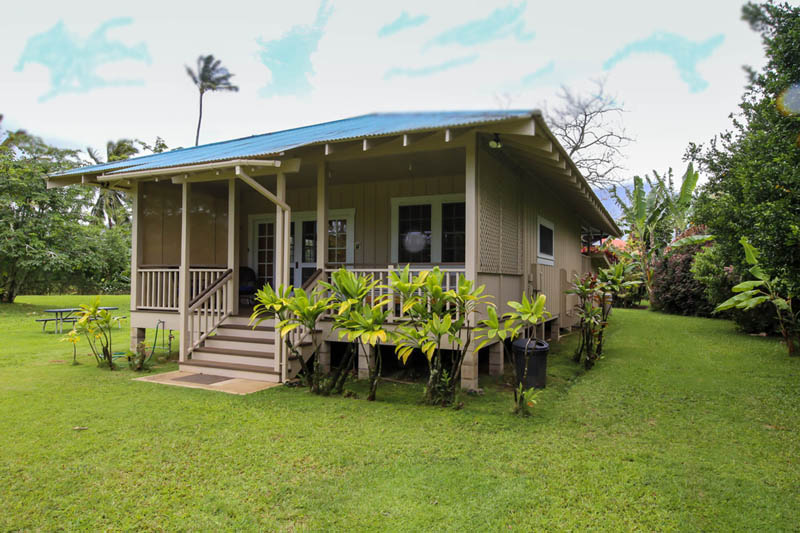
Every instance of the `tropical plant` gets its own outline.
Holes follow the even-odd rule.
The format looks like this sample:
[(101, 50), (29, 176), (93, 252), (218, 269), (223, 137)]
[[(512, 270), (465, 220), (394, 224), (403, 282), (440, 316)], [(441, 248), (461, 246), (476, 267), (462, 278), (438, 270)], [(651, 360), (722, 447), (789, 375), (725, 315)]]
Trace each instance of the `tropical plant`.
[(578, 364), (582, 361), (587, 369), (591, 368), (599, 356), (596, 343), (603, 319), (603, 310), (599, 304), (602, 300), (602, 292), (596, 276), (592, 274), (587, 274), (582, 277), (576, 276), (573, 282), (573, 288), (567, 291), (568, 294), (575, 294), (578, 298), (578, 304), (574, 307), (579, 319), (579, 328), (580, 332), (579, 343), (572, 359)]
[(68, 334), (61, 338), (61, 341), (68, 342), (72, 345), (73, 349), (73, 360), (72, 365), (79, 365), (77, 358), (77, 346), (80, 342), (80, 336), (74, 328), (68, 332)]
[(358, 342), (366, 353), (369, 376), (369, 392), (366, 401), (375, 401), (377, 388), (381, 376), (382, 360), (380, 351), (381, 343), (385, 343), (389, 335), (386, 326), (389, 313), (389, 299), (386, 294), (375, 299), (371, 304), (361, 303), (354, 306), (349, 306), (349, 310), (336, 318), (334, 327), (339, 330), (339, 339), (346, 337), (350, 343)]
[[(367, 298), (376, 288), (378, 284), (371, 275), (359, 275), (342, 268), (331, 274), (331, 283), (319, 281), (320, 286), (328, 291), (332, 304), (337, 311), (334, 321), (335, 327), (345, 332), (351, 327), (356, 325), (350, 321), (350, 313), (354, 310), (359, 311), (363, 321), (365, 313), (363, 309), (366, 305)], [(345, 382), (356, 358), (360, 340), (348, 342), (347, 348), (341, 363), (333, 373), (326, 388), (326, 393), (342, 393)], [(373, 362), (379, 366), (379, 347), (374, 355), (371, 350), (375, 345), (366, 344), (371, 347), (367, 350), (370, 369)], [(370, 310), (370, 319), (380, 318)], [(377, 369), (377, 380), (380, 376), (380, 369)], [(372, 324), (364, 330), (372, 330)], [(340, 338), (344, 336), (340, 334)]]
[[(657, 239), (657, 230), (664, 220), (667, 207), (664, 180), (655, 172), (655, 180), (645, 175), (645, 180), (635, 175), (632, 189), (624, 189), (625, 197), (621, 197), (616, 186), (611, 191), (611, 195), (621, 210), (623, 224), (630, 236), (628, 240), (628, 250), (619, 250), (618, 254), (637, 264), (643, 275), (643, 281), (649, 297), (652, 297), (653, 266), (661, 248), (660, 244)], [(648, 188), (644, 187), (647, 180)]]
[(681, 181), (681, 186), (677, 194), (673, 190), (673, 183), (671, 171), (668, 175), (667, 187), (664, 194), (666, 210), (666, 214), (674, 230), (674, 237), (677, 238), (689, 228), (692, 211), (693, 201), (693, 196), (699, 177), (699, 173), (695, 171), (692, 163), (689, 163)]
[(749, 273), (757, 279), (740, 283), (731, 289), (737, 294), (718, 306), (715, 310), (722, 311), (733, 308), (748, 310), (753, 309), (764, 303), (771, 303), (775, 310), (781, 334), (786, 345), (790, 356), (795, 355), (800, 344), (800, 310), (794, 312), (793, 305), (795, 297), (792, 293), (785, 290), (786, 284), (782, 279), (770, 277), (762, 268), (759, 261), (760, 251), (750, 243), (747, 237), (741, 237), (740, 242), (743, 248), (747, 262), (750, 266)]
[[(250, 325), (256, 326), (268, 318), (275, 318), (276, 328), (291, 354), (290, 360), (299, 360), (303, 374), (311, 391), (316, 394), (321, 392), (323, 375), (319, 358), (321, 339), (317, 325), (319, 321), (333, 306), (329, 297), (325, 297), (319, 289), (308, 293), (300, 288), (280, 285), (277, 292), (267, 283), (263, 288), (257, 291), (255, 296), (256, 304), (250, 319)], [(302, 346), (308, 342), (312, 343), (311, 366), (308, 365), (302, 353)], [(299, 328), (299, 335), (288, 334)]]
[(597, 337), (596, 353), (598, 357), (602, 355), (603, 349), (604, 333), (608, 323), (608, 319), (615, 301), (618, 301), (620, 295), (626, 291), (641, 285), (641, 280), (632, 279), (633, 265), (620, 262), (616, 262), (603, 269), (600, 269), (597, 275), (600, 306), (601, 311), (600, 324), (600, 328)]
[[(535, 396), (539, 393), (533, 388), (526, 389), (525, 385), (527, 381), (529, 357), (526, 355), (531, 342), (536, 343), (536, 339), (532, 337), (527, 340), (524, 353), (519, 353), (513, 350), (509, 350), (509, 345), (522, 333), (529, 329), (535, 331), (535, 326), (552, 315), (545, 310), (546, 296), (542, 294), (530, 299), (523, 293), (521, 302), (509, 301), (508, 305), (513, 310), (504, 314), (502, 318), (498, 316), (494, 305), (487, 305), (487, 318), (479, 322), (479, 327), (476, 331), (476, 342), (480, 341), (476, 351), (493, 342), (499, 342), (507, 359), (512, 361), (513, 375), (515, 384), (513, 413), (523, 416), (529, 415), (529, 407), (536, 405)], [(522, 375), (517, 374), (520, 367), (522, 368)]]
[(212, 55), (200, 55), (197, 60), (197, 71), (193, 71), (189, 66), (185, 66), (187, 74), (191, 79), (199, 91), (199, 112), (196, 136), (196, 147), (199, 143), (199, 137), (202, 119), (203, 109), (203, 97), (206, 92), (227, 91), (238, 92), (239, 87), (231, 84), (230, 80), (234, 75), (221, 65), (221, 61), (217, 59)]
[(78, 319), (75, 323), (73, 330), (75, 331), (74, 336), (84, 335), (99, 366), (106, 366), (111, 370), (116, 369), (113, 359), (112, 328), (119, 323), (121, 317), (115, 316), (108, 310), (100, 308), (100, 298), (96, 297), (88, 304), (80, 305), (81, 310), (77, 314)]
[[(471, 346), (475, 311), (489, 297), (483, 296), (484, 286), (480, 286), (460, 275), (455, 288), (444, 290), (443, 283), (445, 274), (437, 267), (430, 271), (423, 271), (414, 276), (407, 265), (403, 270), (390, 272), (390, 284), (393, 292), (401, 298), (401, 307), (406, 323), (396, 329), (396, 354), (405, 365), (414, 350), (421, 350), (428, 363), (429, 375), (422, 402), (432, 405), (450, 405), (454, 403), (463, 361)], [(443, 350), (449, 350), (450, 358), (447, 366)]]

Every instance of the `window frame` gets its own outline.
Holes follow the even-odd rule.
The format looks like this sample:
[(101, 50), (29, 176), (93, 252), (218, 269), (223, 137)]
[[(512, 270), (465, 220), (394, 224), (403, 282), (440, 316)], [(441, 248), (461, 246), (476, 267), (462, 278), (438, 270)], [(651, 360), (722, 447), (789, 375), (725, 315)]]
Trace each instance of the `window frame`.
[[(543, 265), (554, 266), (555, 262), (555, 251), (556, 235), (554, 223), (542, 216), (537, 217), (536, 236), (537, 263)], [(553, 253), (549, 254), (543, 253), (541, 249), (541, 225), (551, 230), (553, 236), (552, 240), (553, 244)]]
[(390, 260), (392, 264), (398, 264), (399, 250), (399, 207), (413, 205), (431, 205), (431, 257), (429, 263), (414, 263), (418, 264), (432, 264), (441, 263), (442, 255), (442, 204), (466, 202), (466, 195), (462, 193), (453, 193), (451, 194), (429, 195), (402, 197), (394, 197), (390, 198), (391, 210), (391, 246)]

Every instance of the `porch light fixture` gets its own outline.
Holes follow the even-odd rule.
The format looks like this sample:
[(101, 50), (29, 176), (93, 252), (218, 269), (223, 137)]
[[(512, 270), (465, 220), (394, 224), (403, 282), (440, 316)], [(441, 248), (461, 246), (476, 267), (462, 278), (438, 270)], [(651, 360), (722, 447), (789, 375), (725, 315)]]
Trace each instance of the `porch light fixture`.
[(499, 135), (495, 133), (492, 140), (489, 143), (489, 147), (493, 149), (498, 149), (502, 148), (502, 144), (500, 140)]

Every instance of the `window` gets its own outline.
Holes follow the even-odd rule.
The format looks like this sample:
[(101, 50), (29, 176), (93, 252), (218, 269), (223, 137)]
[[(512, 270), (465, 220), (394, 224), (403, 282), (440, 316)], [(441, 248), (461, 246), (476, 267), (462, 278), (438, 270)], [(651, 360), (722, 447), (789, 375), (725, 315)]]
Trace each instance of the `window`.
[(463, 263), (465, 259), (465, 202), (442, 204), (442, 262), (449, 263)]
[(546, 265), (554, 265), (554, 227), (553, 223), (539, 217), (538, 222), (539, 231), (538, 232), (538, 263)]
[(407, 205), (399, 207), (398, 216), (399, 241), (398, 258), (399, 263), (431, 262), (431, 204), (424, 205)]
[(391, 198), (392, 213), (391, 244), (391, 263), (461, 263), (465, 261), (466, 222), (464, 193), (398, 198)]

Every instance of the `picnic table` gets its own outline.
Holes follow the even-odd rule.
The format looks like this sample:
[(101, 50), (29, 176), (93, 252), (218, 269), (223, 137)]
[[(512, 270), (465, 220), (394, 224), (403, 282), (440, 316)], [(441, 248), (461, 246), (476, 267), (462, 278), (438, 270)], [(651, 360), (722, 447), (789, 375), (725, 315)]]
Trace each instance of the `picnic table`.
[[(72, 313), (79, 311), (81, 311), (81, 308), (61, 308), (57, 309), (47, 309), (43, 312), (55, 314), (54, 318), (37, 319), (36, 321), (42, 323), (42, 331), (45, 332), (46, 326), (49, 322), (54, 322), (55, 330), (54, 328), (54, 333), (63, 333), (63, 326), (64, 322), (70, 322), (74, 323), (77, 319), (77, 317), (71, 317)], [(97, 309), (108, 310), (118, 310), (118, 307), (100, 307)]]

